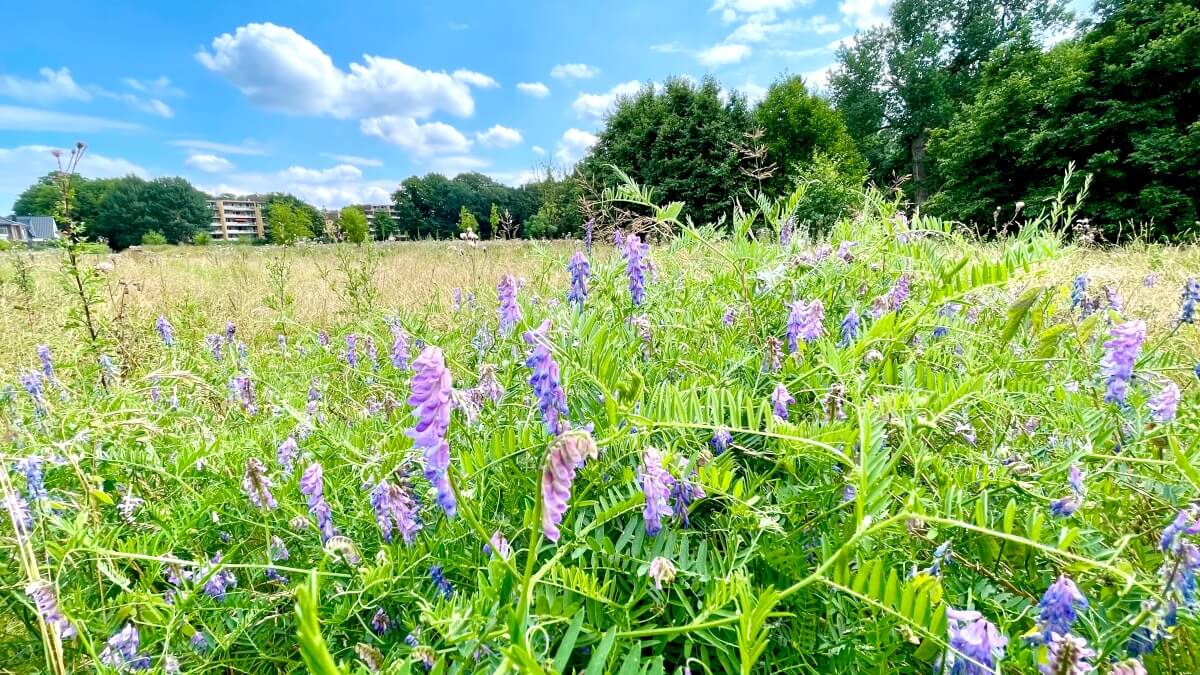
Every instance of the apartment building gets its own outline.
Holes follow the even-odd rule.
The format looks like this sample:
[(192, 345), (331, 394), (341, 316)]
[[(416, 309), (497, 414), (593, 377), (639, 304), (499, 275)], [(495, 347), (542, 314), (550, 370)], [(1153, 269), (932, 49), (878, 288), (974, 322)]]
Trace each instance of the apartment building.
[(366, 216), (370, 225), (374, 227), (375, 214), (381, 212), (386, 211), (396, 223), (399, 219), (399, 215), (397, 209), (391, 204), (385, 205), (363, 205), (359, 207)]
[(214, 239), (261, 238), (265, 238), (265, 229), (260, 202), (253, 200), (229, 199), (217, 199), (207, 201), (212, 214), (212, 221), (210, 225), (210, 233)]

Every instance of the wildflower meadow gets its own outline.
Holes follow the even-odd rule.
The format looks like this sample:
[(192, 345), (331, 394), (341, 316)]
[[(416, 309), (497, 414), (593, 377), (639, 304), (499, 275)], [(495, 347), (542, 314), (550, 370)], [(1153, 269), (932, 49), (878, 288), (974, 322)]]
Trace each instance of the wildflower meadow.
[[(724, 228), (692, 225), (686, 203), (656, 204), (653, 190), (628, 182), (605, 197), (643, 215), (634, 222), (588, 227), (582, 240), (542, 245), (472, 242), (248, 249), (186, 254), (137, 250), (109, 258), (67, 248), (30, 262), (26, 253), (6, 253), (6, 345), (0, 401), (4, 525), (0, 529), (0, 669), (13, 672), (313, 673), (715, 673), (789, 672), (1088, 673), (1200, 672), (1196, 630), (1200, 478), (1200, 287), (1194, 251), (1149, 252), (1117, 283), (1090, 264), (1124, 255), (1068, 247), (1069, 199), (1028, 208), (1020, 233), (985, 243), (936, 218), (902, 212), (899, 200), (870, 191), (857, 212), (816, 233), (789, 219), (789, 195), (761, 201)], [(406, 282), (403, 295), (381, 282), (385, 276)], [(187, 267), (209, 270), (180, 283)]]

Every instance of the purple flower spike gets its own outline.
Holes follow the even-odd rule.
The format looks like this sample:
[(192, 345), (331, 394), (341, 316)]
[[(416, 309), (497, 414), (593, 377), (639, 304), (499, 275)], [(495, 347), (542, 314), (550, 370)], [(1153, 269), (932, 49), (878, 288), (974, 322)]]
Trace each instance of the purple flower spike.
[(542, 526), (544, 535), (552, 542), (558, 542), (560, 537), (558, 526), (562, 521), (571, 495), (571, 488), (578, 468), (582, 466), (587, 459), (597, 459), (599, 450), (589, 431), (583, 429), (566, 431), (551, 445), (543, 466), (542, 485)]
[(1111, 331), (1111, 338), (1103, 344), (1106, 352), (1101, 364), (1101, 375), (1107, 379), (1106, 403), (1124, 403), (1129, 383), (1132, 378), (1134, 365), (1146, 336), (1146, 324), (1139, 320), (1132, 320), (1115, 326)]
[(857, 338), (861, 322), (860, 318), (855, 308), (851, 308), (847, 313), (841, 323), (841, 339), (838, 345), (844, 347), (854, 342)]
[(384, 609), (379, 608), (374, 615), (371, 621), (372, 629), (377, 635), (383, 635), (390, 631), (394, 625)]
[(563, 425), (560, 415), (565, 416), (567, 412), (566, 397), (561, 385), (559, 368), (549, 348), (548, 337), (551, 322), (547, 319), (536, 330), (528, 331), (524, 334), (524, 340), (534, 348), (525, 362), (532, 372), (529, 381), (535, 393), (547, 433), (556, 436), (562, 431)]
[(409, 349), (408, 346), (408, 337), (398, 319), (389, 322), (389, 326), (393, 339), (392, 346), (390, 351), (392, 366), (400, 371), (404, 371), (408, 370)]
[(947, 672), (953, 675), (990, 675), (995, 672), (998, 660), (1003, 657), (1007, 643), (1007, 638), (977, 612), (948, 610), (947, 619), (951, 651), (947, 651), (946, 658), (950, 666)]
[(270, 510), (276, 509), (278, 505), (270, 490), (272, 483), (266, 473), (266, 469), (262, 462), (256, 457), (251, 457), (247, 462), (242, 485), (244, 490), (251, 502), (256, 508)]
[(29, 455), (15, 462), (15, 468), (25, 477), (26, 491), (29, 501), (34, 502), (48, 497), (44, 482), (43, 466), (44, 460), (36, 455)]
[(1039, 623), (1042, 629), (1042, 640), (1048, 643), (1054, 634), (1063, 635), (1069, 633), (1078, 615), (1076, 611), (1088, 608), (1088, 602), (1073, 581), (1063, 574), (1059, 579), (1049, 586), (1039, 603)]
[(623, 253), (626, 263), (626, 269), (629, 280), (629, 287), (632, 300), (635, 306), (639, 306), (645, 301), (645, 278), (648, 267), (647, 257), (649, 253), (649, 245), (642, 243), (636, 234), (631, 234), (624, 240)]
[(656, 536), (661, 530), (663, 516), (668, 516), (673, 513), (669, 500), (676, 481), (664, 468), (662, 454), (652, 446), (643, 451), (642, 465), (639, 471), (639, 481), (645, 500), (643, 515), (647, 535)]
[(132, 623), (126, 623), (123, 628), (111, 637), (107, 642), (99, 657), (100, 663), (119, 670), (147, 670), (150, 666), (150, 661), (147, 656), (139, 654), (140, 639), (136, 626)]
[(56, 380), (51, 351), (49, 346), (44, 344), (36, 346), (36, 351), (42, 366), (42, 372), (46, 380), (53, 384)]
[(782, 383), (778, 383), (772, 394), (771, 399), (775, 416), (784, 421), (788, 420), (788, 406), (795, 403), (796, 399), (792, 396), (785, 385)]
[(168, 347), (173, 347), (175, 343), (173, 326), (165, 315), (160, 315), (156, 322), (156, 328), (164, 345)]
[(390, 543), (392, 539), (393, 529), (399, 530), (403, 542), (407, 545), (411, 545), (417, 533), (421, 528), (416, 501), (412, 496), (406, 483), (401, 485), (383, 480), (371, 492), (371, 503), (383, 538)]
[(787, 326), (788, 353), (796, 354), (801, 339), (806, 343), (814, 341), (823, 335), (824, 329), (822, 324), (824, 317), (824, 306), (819, 299), (807, 303), (798, 300), (792, 304)]
[(290, 476), (293, 469), (294, 463), (299, 451), (298, 444), (293, 436), (289, 436), (285, 441), (280, 444), (277, 449), (277, 460), (282, 472), (284, 476)]
[(33, 600), (40, 618), (48, 625), (54, 626), (62, 639), (68, 639), (76, 635), (76, 630), (61, 612), (53, 586), (46, 582), (39, 580), (26, 585), (25, 593)]
[(1148, 400), (1147, 404), (1151, 411), (1151, 416), (1154, 421), (1163, 424), (1172, 422), (1175, 418), (1181, 394), (1180, 389), (1174, 382), (1168, 382), (1157, 394)]
[(1200, 281), (1193, 277), (1187, 279), (1181, 298), (1181, 310), (1180, 323), (1184, 323), (1191, 324), (1195, 323), (1196, 311), (1197, 304), (1200, 303)]
[(217, 600), (223, 600), (228, 590), (237, 586), (237, 580), (232, 570), (225, 568), (212, 572), (220, 563), (222, 559), (222, 553), (218, 552), (211, 559), (210, 564), (202, 568), (195, 573), (196, 580), (208, 578), (203, 587), (204, 593)]
[(433, 484), (437, 491), (438, 502), (449, 518), (456, 515), (456, 497), (450, 485), (448, 473), (450, 462), (449, 448), (446, 438), (450, 421), (452, 384), (450, 371), (445, 365), (443, 353), (440, 348), (430, 346), (425, 348), (413, 364), (415, 373), (411, 381), (411, 394), (407, 402), (414, 408), (415, 425), (405, 432), (413, 441), (414, 447), (423, 449), (425, 465), (424, 474)]
[(347, 350), (345, 356), (347, 364), (351, 369), (357, 367), (359, 359), (358, 360), (357, 345), (357, 336), (354, 334), (350, 334), (346, 336)]
[(310, 512), (315, 518), (322, 537), (322, 543), (326, 542), (336, 534), (332, 521), (332, 513), (329, 505), (323, 495), (323, 466), (318, 462), (314, 462), (303, 473), (300, 480), (300, 492), (308, 498), (308, 504)]
[(714, 454), (720, 455), (727, 450), (732, 441), (732, 436), (729, 430), (724, 428), (719, 428), (715, 430), (710, 441)]
[[(1072, 635), (1054, 634), (1048, 646), (1048, 662), (1039, 666), (1039, 672), (1045, 675), (1083, 675), (1094, 671), (1094, 666), (1088, 661), (1096, 656), (1095, 651), (1089, 648), (1085, 639)], [(1113, 673), (1119, 672), (1114, 668)]]
[(568, 262), (568, 269), (571, 279), (567, 298), (568, 302), (576, 304), (581, 310), (588, 294), (587, 283), (590, 274), (590, 266), (588, 260), (581, 251), (577, 251)]
[(254, 384), (250, 377), (245, 375), (239, 375), (230, 380), (230, 389), (234, 398), (241, 406), (244, 411), (250, 415), (255, 415), (258, 410), (256, 403), (255, 391)]
[(521, 319), (521, 312), (517, 300), (518, 282), (511, 274), (504, 274), (497, 287), (500, 304), (498, 309), (499, 325), (500, 332), (504, 336), (509, 336)]

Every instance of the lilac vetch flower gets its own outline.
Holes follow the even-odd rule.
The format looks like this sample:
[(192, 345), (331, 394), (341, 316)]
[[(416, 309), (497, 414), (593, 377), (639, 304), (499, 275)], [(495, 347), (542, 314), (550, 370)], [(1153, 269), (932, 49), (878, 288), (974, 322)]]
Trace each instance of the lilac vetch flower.
[(822, 303), (818, 298), (808, 303), (797, 301), (792, 303), (787, 325), (787, 336), (789, 353), (797, 353), (800, 339), (808, 344), (823, 335), (824, 329), (822, 324), (824, 317), (824, 308)]
[(270, 559), (273, 561), (287, 560), (291, 557), (284, 541), (277, 536), (272, 536), (269, 544), (268, 551)]
[(674, 581), (677, 573), (676, 567), (670, 559), (661, 556), (657, 556), (651, 562), (647, 574), (654, 581), (656, 589), (661, 591), (663, 583), (668, 584)]
[(1160, 538), (1160, 550), (1165, 553), (1177, 554), (1180, 550), (1181, 535), (1192, 535), (1200, 533), (1200, 519), (1194, 518), (1192, 514), (1182, 509), (1172, 522), (1164, 529)]
[(1118, 289), (1110, 284), (1104, 286), (1103, 290), (1110, 309), (1119, 312), (1123, 311), (1124, 301), (1120, 294)]
[(365, 338), (367, 358), (373, 371), (377, 371), (379, 370), (377, 346), (373, 336), (369, 335)]
[(510, 274), (504, 274), (497, 287), (497, 291), (499, 299), (499, 307), (497, 311), (499, 320), (499, 329), (502, 335), (507, 337), (521, 320), (521, 312), (517, 300), (518, 281)]
[(191, 646), (194, 651), (202, 654), (207, 652), (211, 646), (203, 631), (197, 630), (190, 639)]
[(463, 301), (462, 291), (461, 288), (456, 287), (452, 289), (452, 311), (457, 312), (461, 310)]
[(676, 480), (664, 469), (662, 455), (656, 448), (648, 447), (643, 451), (642, 464), (639, 471), (639, 482), (645, 501), (643, 515), (647, 535), (655, 537), (661, 530), (663, 516), (673, 514), (669, 501)]
[(950, 664), (949, 673), (953, 675), (989, 675), (995, 672), (997, 661), (1002, 658), (1008, 641), (995, 627), (977, 612), (948, 610), (947, 614), (950, 651), (945, 655)]
[(1077, 464), (1072, 464), (1068, 473), (1068, 483), (1072, 490), (1078, 495), (1082, 497), (1085, 493), (1084, 478), (1084, 474)]
[(241, 406), (244, 411), (250, 415), (255, 415), (259, 409), (256, 404), (254, 384), (250, 377), (246, 375), (238, 375), (231, 379), (229, 386), (234, 398)]
[(850, 249), (853, 247), (858, 245), (858, 242), (849, 240), (840, 241), (836, 254), (836, 256), (844, 262), (849, 263), (853, 262), (854, 257)]
[(732, 306), (727, 306), (724, 311), (722, 318), (722, 325), (726, 327), (731, 327), (735, 323), (736, 317), (736, 309)]
[(1064, 635), (1069, 633), (1078, 616), (1077, 611), (1088, 608), (1088, 602), (1073, 581), (1063, 574), (1060, 578), (1048, 587), (1039, 603), (1039, 624), (1042, 630), (1042, 641), (1049, 642), (1054, 634)]
[(1073, 495), (1069, 495), (1052, 501), (1050, 505), (1051, 512), (1054, 517), (1068, 517), (1072, 515), (1077, 511), (1081, 504), (1077, 496)]
[(1111, 403), (1120, 403), (1125, 401), (1128, 386), (1133, 374), (1133, 368), (1146, 336), (1146, 324), (1139, 320), (1132, 320), (1113, 327), (1110, 332), (1110, 339), (1104, 343), (1105, 355), (1101, 362), (1101, 375), (1107, 379), (1107, 387), (1105, 401)]
[(237, 584), (237, 579), (232, 570), (225, 568), (218, 568), (223, 556), (222, 552), (218, 552), (211, 559), (210, 564), (203, 567), (195, 573), (194, 578), (198, 580), (208, 579), (204, 583), (203, 589), (204, 593), (217, 600), (223, 600), (229, 589), (236, 588)]
[(453, 587), (449, 580), (445, 578), (443, 568), (439, 565), (433, 565), (430, 569), (430, 575), (438, 592), (440, 592), (444, 598), (449, 599), (453, 594)]
[(782, 365), (782, 346), (780, 341), (775, 336), (769, 336), (766, 341), (763, 368), (764, 372), (775, 372), (779, 371)]
[(954, 433), (960, 436), (964, 441), (970, 445), (975, 445), (977, 441), (977, 435), (975, 429), (970, 422), (966, 420), (962, 420), (955, 425)]
[(709, 442), (712, 447), (715, 454), (719, 455), (727, 450), (732, 441), (732, 436), (729, 430), (725, 428), (717, 428), (714, 432), (712, 437)]
[(355, 334), (348, 334), (346, 337), (346, 341), (347, 349), (345, 355), (346, 362), (350, 368), (354, 368), (358, 366), (357, 337)]
[(500, 530), (496, 530), (490, 538), (488, 543), (484, 545), (484, 552), (496, 555), (506, 559), (512, 556), (512, 549), (510, 543)]
[(4, 497), (5, 506), (14, 525), (18, 540), (24, 540), (33, 527), (33, 519), (28, 505), (24, 498), (15, 492), (11, 492)]
[(225, 340), (226, 344), (231, 344), (234, 342), (236, 334), (236, 325), (231, 321), (227, 321), (225, 328)]
[(391, 543), (393, 529), (399, 530), (403, 542), (407, 545), (411, 545), (417, 533), (422, 527), (419, 517), (417, 504), (406, 483), (402, 485), (387, 481), (381, 481), (372, 491), (370, 501), (375, 514), (377, 524), (385, 541)]
[(33, 600), (39, 616), (43, 622), (56, 628), (61, 638), (68, 639), (76, 635), (76, 630), (61, 612), (53, 585), (39, 579), (27, 585), (24, 592)]
[(860, 318), (855, 308), (852, 307), (846, 314), (840, 325), (841, 338), (838, 344), (841, 347), (845, 347), (854, 342), (857, 338), (861, 323)]
[(1109, 672), (1112, 675), (1147, 675), (1147, 671), (1141, 661), (1135, 658), (1130, 658), (1114, 664)]
[(1083, 675), (1094, 671), (1094, 666), (1088, 661), (1095, 657), (1095, 652), (1089, 648), (1085, 639), (1067, 634), (1054, 634), (1049, 642), (1047, 663), (1039, 666), (1040, 672), (1044, 675)]
[(788, 420), (788, 406), (795, 403), (796, 399), (792, 396), (784, 384), (781, 382), (776, 385), (771, 396), (771, 400), (773, 407), (773, 411), (775, 416), (784, 421)]
[(300, 449), (294, 436), (290, 436), (277, 447), (277, 461), (284, 476), (290, 476), (293, 469), (294, 463)]
[(50, 346), (43, 344), (36, 347), (36, 351), (42, 366), (42, 372), (46, 380), (51, 383), (55, 382), (55, 374)]
[(44, 459), (36, 455), (30, 455), (18, 460), (15, 464), (15, 468), (24, 476), (26, 491), (29, 501), (34, 502), (44, 499), (48, 496), (44, 483), (43, 465)]
[(205, 337), (205, 344), (215, 361), (220, 361), (223, 359), (223, 346), (221, 336), (214, 334), (210, 334)]
[(99, 657), (100, 663), (119, 670), (147, 670), (150, 666), (150, 660), (147, 656), (138, 654), (140, 640), (137, 628), (133, 623), (129, 622), (124, 625), (122, 629), (109, 638)]
[(496, 373), (496, 366), (492, 364), (484, 364), (480, 366), (480, 376), (478, 384), (473, 390), (483, 399), (489, 400), (495, 403), (499, 401), (504, 395), (505, 389), (498, 379)]
[(303, 473), (300, 480), (300, 492), (308, 498), (308, 505), (310, 512), (315, 518), (321, 534), (322, 542), (326, 542), (336, 534), (332, 521), (331, 509), (323, 495), (323, 466), (318, 462), (313, 462)]
[(278, 503), (270, 491), (272, 484), (270, 479), (266, 474), (266, 469), (262, 462), (256, 457), (251, 457), (247, 462), (243, 479), (242, 486), (250, 501), (256, 508), (270, 510), (277, 508)]
[(40, 416), (46, 412), (44, 392), (41, 375), (33, 370), (20, 374), (20, 380), (23, 387), (34, 403), (36, 413)]
[(649, 252), (649, 245), (642, 243), (636, 234), (630, 234), (624, 242), (623, 253), (625, 260), (631, 298), (635, 306), (639, 306), (645, 301), (645, 277), (648, 266), (646, 258)]
[(107, 383), (115, 381), (117, 376), (116, 366), (111, 356), (103, 354), (98, 357), (98, 363), (100, 367), (104, 381)]
[(398, 320), (389, 321), (389, 326), (393, 340), (390, 352), (391, 360), (393, 367), (401, 371), (406, 371), (408, 367), (409, 352), (408, 345), (408, 337)]
[(378, 635), (383, 635), (390, 631), (394, 626), (393, 622), (383, 608), (379, 608), (373, 616), (371, 622), (372, 630)]
[(795, 227), (796, 223), (794, 215), (789, 215), (781, 225), (779, 235), (780, 245), (784, 247), (789, 246), (794, 235)]
[(625, 236), (621, 230), (617, 229), (613, 233), (612, 239), (614, 247), (619, 250), (623, 249), (625, 244)]
[(525, 363), (532, 370), (529, 382), (533, 389), (548, 434), (557, 435), (562, 431), (563, 425), (560, 415), (565, 416), (567, 412), (566, 398), (560, 382), (560, 370), (549, 348), (548, 337), (550, 322), (548, 318), (535, 330), (527, 331), (524, 335), (524, 340), (534, 347)]
[(318, 344), (322, 347), (328, 347), (330, 344), (330, 337), (328, 332), (324, 330), (320, 330), (317, 336)]
[(1195, 277), (1187, 278), (1181, 297), (1181, 311), (1180, 324), (1184, 323), (1191, 324), (1195, 323), (1196, 311), (1197, 303), (1200, 303), (1200, 282)]
[(558, 542), (560, 535), (558, 525), (562, 522), (571, 494), (571, 488), (578, 468), (582, 466), (587, 459), (597, 459), (599, 450), (589, 431), (584, 429), (565, 431), (551, 445), (544, 462), (541, 487), (542, 495), (542, 527), (544, 535), (552, 542)]
[[(683, 475), (674, 481), (671, 491), (671, 496), (673, 500), (673, 512), (684, 527), (689, 526), (689, 514), (690, 504), (695, 500), (704, 498), (706, 494), (702, 486), (692, 480), (697, 476), (697, 471), (693, 470), (690, 475)], [(680, 459), (681, 470), (686, 469), (686, 461)]]
[(595, 219), (591, 217), (584, 225), (585, 236), (584, 240), (586, 252), (590, 256), (592, 252), (594, 228), (595, 226)]
[(1080, 275), (1074, 280), (1070, 297), (1071, 303), (1071, 309), (1075, 309), (1080, 307), (1085, 303), (1088, 283), (1086, 275)]
[(588, 260), (581, 251), (576, 251), (569, 261), (567, 266), (570, 274), (570, 286), (567, 296), (568, 302), (576, 304), (581, 310), (588, 294), (587, 283), (590, 274), (590, 266)]
[(156, 328), (164, 345), (168, 347), (173, 347), (175, 343), (174, 338), (174, 330), (172, 325), (165, 315), (160, 315), (156, 321)]
[(412, 391), (407, 403), (414, 408), (415, 425), (405, 432), (413, 441), (413, 446), (423, 450), (425, 463), (424, 474), (436, 487), (438, 503), (450, 518), (456, 515), (456, 497), (449, 483), (448, 471), (450, 463), (449, 446), (446, 439), (450, 421), (452, 384), (450, 371), (445, 365), (443, 353), (440, 348), (430, 346), (424, 349), (413, 364), (415, 372), (410, 384)]
[(1148, 400), (1147, 404), (1151, 411), (1151, 416), (1154, 421), (1162, 424), (1169, 423), (1174, 420), (1181, 394), (1178, 386), (1173, 382), (1168, 382), (1159, 392)]
[(282, 354), (286, 354), (288, 350), (288, 340), (286, 335), (281, 333), (277, 335), (277, 344)]

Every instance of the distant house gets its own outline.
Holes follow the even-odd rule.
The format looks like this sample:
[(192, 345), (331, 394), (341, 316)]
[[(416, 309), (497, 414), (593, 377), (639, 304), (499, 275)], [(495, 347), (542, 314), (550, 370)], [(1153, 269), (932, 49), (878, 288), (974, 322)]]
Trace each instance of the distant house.
[(9, 218), (0, 217), (0, 239), (14, 242), (35, 243), (50, 241), (58, 237), (57, 224), (51, 216), (14, 216)]

